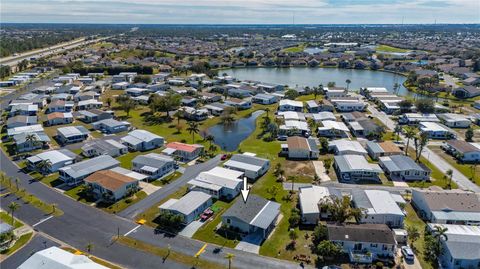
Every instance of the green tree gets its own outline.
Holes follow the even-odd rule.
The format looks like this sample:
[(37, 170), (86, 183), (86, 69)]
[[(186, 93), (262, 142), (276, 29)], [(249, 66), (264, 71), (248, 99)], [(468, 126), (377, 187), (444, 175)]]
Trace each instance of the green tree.
[(435, 105), (433, 100), (431, 99), (418, 99), (415, 103), (415, 105), (418, 111), (422, 113), (434, 113), (435, 109)]
[(14, 216), (14, 212), (18, 210), (20, 207), (20, 205), (19, 204), (15, 202), (11, 202), (8, 206), (8, 208), (11, 214), (12, 222), (12, 226), (14, 226), (14, 221), (15, 223)]
[(93, 243), (89, 242), (91, 243), (89, 243), (86, 245), (86, 249), (89, 254), (91, 253), (94, 247)]
[(400, 136), (401, 131), (402, 133), (402, 127), (398, 124), (397, 124), (394, 129), (394, 132), (396, 136), (396, 138), (395, 138), (398, 143)]
[(221, 123), (228, 126), (232, 124), (236, 121), (235, 115), (236, 111), (235, 108), (229, 107), (227, 109), (226, 107), (220, 116), (220, 119)]
[(327, 85), (328, 88), (331, 88), (336, 86), (336, 82), (335, 82), (331, 81), (333, 82), (328, 82)]
[(465, 133), (465, 140), (471, 142), (472, 140), (473, 142), (474, 132), (472, 128), (468, 128), (466, 132)]
[(271, 199), (273, 200), (277, 199), (275, 198), (279, 191), (279, 187), (275, 185), (274, 185), (272, 186), (271, 186), (266, 189), (267, 193), (271, 195)]
[(414, 140), (415, 152), (416, 156), (415, 161), (418, 162), (420, 161), (421, 154), (424, 148), (428, 143), (429, 139), (429, 134), (426, 132), (421, 132), (421, 133), (414, 136)]
[(419, 230), (418, 227), (412, 225), (408, 225), (407, 227), (406, 225), (407, 235), (408, 233), (408, 238), (411, 240), (412, 244), (413, 246), (413, 244), (420, 236), (421, 235)]
[(341, 255), (342, 251), (341, 247), (337, 245), (337, 244), (333, 242), (328, 240), (324, 240), (319, 243), (316, 248), (316, 253), (324, 258), (328, 260), (333, 259)]
[(195, 134), (199, 133), (199, 130), (198, 123), (194, 121), (188, 121), (187, 124), (188, 126), (186, 130), (192, 135), (192, 142), (194, 145), (195, 141)]
[(321, 146), (321, 148), (324, 153), (328, 152), (329, 144), (329, 143), (328, 139), (324, 137), (320, 137), (319, 141)]
[(404, 129), (404, 134), (407, 139), (407, 142), (405, 148), (405, 153), (408, 157), (408, 150), (410, 142), (411, 139), (415, 137), (415, 136), (418, 132), (418, 129), (414, 127), (410, 126), (406, 126)]
[(51, 169), (52, 165), (52, 162), (48, 159), (44, 159), (36, 164), (37, 169), (43, 173), (47, 173)]
[(297, 208), (293, 208), (291, 211), (291, 214), (288, 220), (291, 228), (296, 227), (300, 224), (301, 219), (300, 212)]
[(323, 164), (327, 174), (328, 174), (331, 167), (332, 163), (333, 162), (331, 158), (326, 158), (328, 159), (323, 160)]
[(299, 95), (298, 92), (292, 89), (290, 89), (285, 92), (285, 99), (295, 100)]
[(323, 204), (325, 208), (331, 215), (332, 220), (338, 223), (344, 223), (348, 220), (353, 218), (357, 220), (362, 218), (364, 215), (364, 209), (351, 207), (351, 198), (348, 196), (343, 196), (342, 198), (336, 197), (328, 197), (328, 199), (324, 200)]
[(448, 169), (446, 172), (447, 177), (448, 181), (447, 185), (448, 189), (451, 189), (452, 187), (453, 171), (452, 169)]
[(347, 92), (349, 90), (349, 86), (351, 82), (351, 80), (349, 79), (346, 80), (347, 88), (346, 86)]
[(232, 262), (235, 256), (235, 255), (231, 253), (227, 253), (225, 256), (225, 259), (229, 260), (228, 261), (228, 269), (231, 269)]

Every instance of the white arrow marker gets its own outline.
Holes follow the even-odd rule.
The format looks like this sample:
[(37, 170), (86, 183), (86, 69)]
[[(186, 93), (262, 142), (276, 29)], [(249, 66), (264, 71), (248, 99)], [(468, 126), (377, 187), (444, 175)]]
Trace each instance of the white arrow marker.
[(248, 198), (249, 193), (250, 189), (249, 191), (247, 184), (247, 179), (248, 178), (244, 177), (243, 182), (243, 189), (241, 191), (242, 197), (244, 201), (244, 203), (246, 203)]

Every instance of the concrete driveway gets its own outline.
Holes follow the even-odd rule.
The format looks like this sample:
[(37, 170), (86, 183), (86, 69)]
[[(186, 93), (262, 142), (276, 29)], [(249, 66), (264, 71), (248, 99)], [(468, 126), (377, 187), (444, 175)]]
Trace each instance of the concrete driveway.
[(403, 254), (402, 256), (401, 250), (400, 246), (397, 251), (397, 257), (398, 263), (401, 263), (404, 267), (406, 269), (422, 269), (422, 268), (419, 261), (418, 260), (416, 254), (414, 257), (414, 261), (406, 261), (404, 258), (402, 262), (402, 260)]
[(195, 233), (204, 223), (205, 222), (198, 221), (194, 221), (189, 224), (181, 231), (177, 234), (190, 238), (192, 238)]
[(251, 234), (246, 236), (239, 242), (235, 248), (235, 249), (257, 254), (259, 253), (260, 246), (263, 240), (263, 238), (259, 235), (255, 234)]
[(326, 172), (322, 161), (312, 161), (312, 162), (314, 166), (315, 171), (317, 175), (320, 179), (321, 182), (327, 182), (331, 180), (331, 179)]

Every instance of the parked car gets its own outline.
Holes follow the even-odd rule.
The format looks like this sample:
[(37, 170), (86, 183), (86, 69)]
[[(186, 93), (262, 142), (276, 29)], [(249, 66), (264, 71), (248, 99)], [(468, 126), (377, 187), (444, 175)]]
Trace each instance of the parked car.
[(286, 141), (288, 137), (289, 136), (284, 135), (280, 135), (276, 138), (280, 141)]
[(229, 157), (225, 154), (224, 153), (221, 157), (222, 162), (223, 161), (227, 159)]
[(209, 208), (205, 210), (200, 216), (201, 221), (205, 221), (209, 219), (214, 213), (210, 208)]
[(414, 259), (414, 254), (412, 250), (409, 246), (402, 246), (401, 249), (402, 254), (406, 260), (411, 261), (415, 260)]

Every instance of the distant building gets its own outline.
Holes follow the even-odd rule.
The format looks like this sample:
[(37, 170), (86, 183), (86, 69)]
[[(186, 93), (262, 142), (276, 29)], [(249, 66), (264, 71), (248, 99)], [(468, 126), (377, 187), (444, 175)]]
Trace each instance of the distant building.
[(162, 152), (168, 155), (171, 155), (179, 157), (181, 161), (185, 162), (190, 161), (199, 157), (202, 152), (204, 151), (204, 147), (202, 145), (194, 144), (188, 144), (177, 142), (171, 142), (166, 145), (166, 149)]

